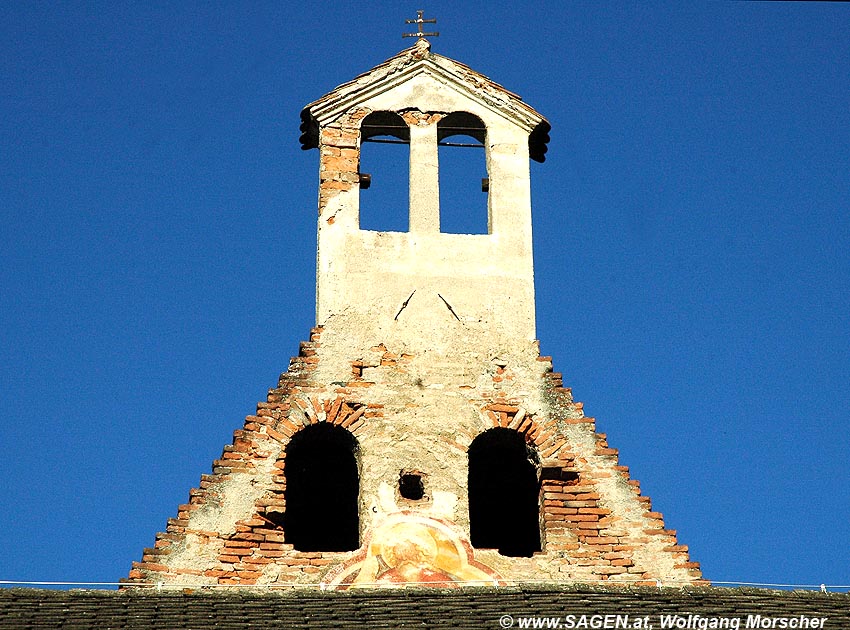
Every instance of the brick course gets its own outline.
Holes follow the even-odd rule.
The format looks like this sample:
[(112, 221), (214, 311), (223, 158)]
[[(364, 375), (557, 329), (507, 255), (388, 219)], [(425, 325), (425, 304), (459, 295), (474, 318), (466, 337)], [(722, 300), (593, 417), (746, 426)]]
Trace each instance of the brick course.
[[(369, 362), (351, 361), (351, 380), (326, 385), (313, 378), (322, 356), (321, 328), (315, 328), (277, 384), (225, 447), (221, 458), (213, 463), (213, 474), (202, 475), (200, 485), (189, 492), (189, 502), (178, 507), (177, 517), (168, 521), (166, 531), (158, 534), (153, 547), (144, 550), (141, 562), (134, 562), (127, 582), (250, 584), (261, 582), (316, 583), (325, 570), (351, 556), (351, 552), (299, 552), (288, 544), (278, 516), (286, 510), (285, 445), (303, 427), (325, 422), (344, 427), (366, 444), (377, 437), (361, 434), (366, 424), (384, 416), (384, 405), (367, 400), (368, 384), (360, 375)], [(652, 510), (649, 498), (641, 495), (639, 483), (629, 477), (628, 468), (619, 464), (617, 450), (609, 447), (605, 434), (595, 432), (593, 418), (584, 418), (569, 389), (561, 386), (561, 375), (547, 370), (540, 381), (553, 409), (565, 410), (565, 417), (526, 411), (521, 400), (493, 387), (461, 390), (483, 420), (477, 434), (495, 426), (515, 430), (539, 453), (544, 471), (540, 493), (540, 516), (543, 551), (531, 558), (532, 574), (563, 580), (593, 583), (617, 581), (653, 585), (660, 579), (703, 585), (698, 563), (690, 561), (687, 546), (677, 544), (676, 532), (665, 529), (661, 513)], [(247, 511), (215, 530), (200, 526), (198, 521), (209, 521), (208, 513), (220, 511), (233, 479), (247, 476), (265, 489)], [(383, 344), (371, 348), (381, 369), (389, 372), (402, 368), (413, 357), (393, 354)], [(511, 558), (502, 558), (498, 568), (506, 580), (529, 578), (527, 569), (511, 576)], [(605, 484), (618, 484), (630, 502), (606, 500)], [(493, 386), (516, 377), (509, 365), (492, 371)], [(551, 369), (548, 358), (540, 357), (546, 370)]]

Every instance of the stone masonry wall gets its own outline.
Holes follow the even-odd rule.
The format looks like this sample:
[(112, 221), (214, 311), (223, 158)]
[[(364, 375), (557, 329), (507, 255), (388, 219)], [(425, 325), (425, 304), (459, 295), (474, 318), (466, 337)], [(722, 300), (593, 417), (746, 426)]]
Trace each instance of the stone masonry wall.
[[(530, 351), (535, 355), (536, 385), (544, 404), (535, 404), (527, 371), (505, 359), (490, 360), (468, 384), (451, 385), (457, 409), (465, 408), (467, 413), (447, 418), (442, 426), (417, 422), (415, 396), (428, 383), (419, 358), (409, 353), (396, 353), (382, 343), (349, 360), (348, 379), (329, 382), (322, 377), (323, 329), (316, 328), (268, 397), (247, 420), (190, 497), (130, 572), (127, 582), (177, 584), (317, 584), (332, 569), (353, 557), (357, 552), (300, 552), (288, 544), (278, 516), (286, 510), (285, 448), (291, 437), (306, 426), (324, 421), (346, 428), (358, 440), (361, 452), (361, 540), (366, 538), (371, 526), (392, 511), (416, 509), (451, 522), (468, 535), (468, 513), (466, 505), (466, 448), (477, 435), (494, 426), (517, 430), (540, 455), (542, 551), (529, 558), (503, 557), (494, 550), (475, 550), (475, 558), (500, 575), (503, 581), (624, 582), (642, 584), (704, 584), (697, 563), (690, 562), (686, 547), (677, 543), (675, 531), (665, 530), (661, 514), (651, 510), (651, 504), (601, 434), (595, 432), (593, 419), (584, 417), (581, 403), (573, 402), (570, 390), (562, 387), (560, 375), (552, 372), (550, 358), (537, 356), (535, 344)], [(402, 468), (414, 468), (428, 472), (430, 502), (418, 508), (387, 495)], [(402, 435), (413, 427), (423, 434), (416, 437)], [(402, 401), (400, 406), (386, 404), (390, 397)]]

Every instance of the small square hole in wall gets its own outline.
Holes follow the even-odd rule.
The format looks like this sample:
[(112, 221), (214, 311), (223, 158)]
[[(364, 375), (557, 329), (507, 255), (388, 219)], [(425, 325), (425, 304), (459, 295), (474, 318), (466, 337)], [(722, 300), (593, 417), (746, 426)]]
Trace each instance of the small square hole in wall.
[(578, 473), (573, 471), (565, 470), (559, 467), (544, 467), (541, 471), (541, 481), (560, 481), (565, 483), (565, 485), (573, 485), (578, 483), (579, 477)]
[(402, 498), (414, 501), (418, 501), (424, 498), (425, 493), (423, 480), (421, 473), (409, 472), (401, 472), (399, 480), (399, 492)]

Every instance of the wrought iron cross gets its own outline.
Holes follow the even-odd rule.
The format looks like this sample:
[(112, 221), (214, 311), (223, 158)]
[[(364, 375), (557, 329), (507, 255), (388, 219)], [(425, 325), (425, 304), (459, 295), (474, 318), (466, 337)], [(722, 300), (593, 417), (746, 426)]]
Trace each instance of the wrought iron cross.
[(403, 33), (402, 37), (417, 37), (421, 39), (428, 37), (434, 37), (439, 36), (439, 32), (432, 32), (426, 33), (422, 31), (422, 24), (436, 24), (437, 20), (435, 18), (429, 19), (423, 19), (424, 10), (417, 10), (417, 19), (409, 19), (405, 20), (405, 24), (416, 24), (418, 32), (414, 33)]

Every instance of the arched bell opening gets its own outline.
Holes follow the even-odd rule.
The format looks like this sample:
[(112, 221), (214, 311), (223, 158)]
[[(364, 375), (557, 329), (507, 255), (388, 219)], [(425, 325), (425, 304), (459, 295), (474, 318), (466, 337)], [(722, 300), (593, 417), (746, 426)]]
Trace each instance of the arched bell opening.
[(440, 214), (440, 231), (446, 233), (473, 234), (489, 234), (489, 178), (486, 151), (487, 134), (486, 127), (480, 118), (467, 112), (452, 112), (438, 122), (437, 133), (439, 164)]
[(398, 113), (389, 111), (375, 111), (366, 116), (361, 123), (360, 162), (360, 196), (359, 227), (363, 230), (409, 232), (409, 213), (410, 131), (408, 125)]

